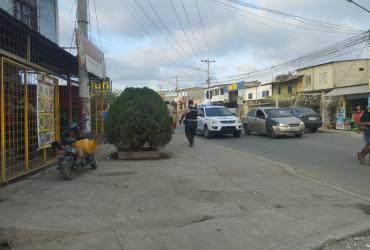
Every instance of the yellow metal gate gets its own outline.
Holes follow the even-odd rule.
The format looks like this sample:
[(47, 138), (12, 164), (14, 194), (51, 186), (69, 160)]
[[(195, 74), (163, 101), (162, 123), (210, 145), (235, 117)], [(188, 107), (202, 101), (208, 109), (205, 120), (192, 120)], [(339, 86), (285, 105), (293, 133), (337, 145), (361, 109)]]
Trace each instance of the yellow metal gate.
[(41, 112), (38, 112), (38, 85), (46, 83), (50, 86), (49, 91), (51, 98), (48, 112), (54, 115), (48, 120), (50, 129), (48, 140), (59, 139), (59, 118), (58, 81), (56, 78), (48, 76), (36, 70), (1, 57), (1, 63), (0, 114), (0, 136), (1, 148), (0, 146), (1, 158), (0, 173), (1, 175), (0, 182), (4, 183), (12, 179), (48, 165), (56, 160), (56, 151), (49, 146), (40, 147), (40, 135), (42, 130), (38, 126)]

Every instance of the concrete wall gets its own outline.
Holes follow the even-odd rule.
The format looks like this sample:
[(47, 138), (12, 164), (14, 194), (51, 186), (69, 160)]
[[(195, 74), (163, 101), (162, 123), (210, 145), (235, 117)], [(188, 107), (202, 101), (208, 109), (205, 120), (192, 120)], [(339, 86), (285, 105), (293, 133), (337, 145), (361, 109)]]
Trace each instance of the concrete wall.
[[(303, 92), (312, 91), (317, 91), (335, 88), (340, 87), (352, 86), (366, 84), (369, 82), (369, 60), (352, 60), (348, 61), (337, 62), (321, 65), (301, 70), (298, 70), (298, 75), (303, 76), (301, 83)], [(311, 76), (311, 86), (307, 86), (305, 80), (306, 76)]]
[(12, 13), (12, 7), (11, 0), (0, 0), (0, 8), (1, 8), (9, 12), (10, 13)]
[[(258, 94), (258, 87), (250, 87), (252, 88), (247, 88), (244, 90), (245, 94), (244, 93), (245, 99), (246, 100), (256, 100), (258, 97), (257, 98)], [(252, 94), (252, 99), (250, 99), (248, 98), (249, 94)]]
[(56, 0), (39, 0), (39, 31), (42, 35), (46, 37), (52, 41), (58, 44), (59, 43), (58, 38), (59, 29), (58, 20), (58, 1)]
[[(335, 80), (334, 78), (335, 86), (337, 87), (341, 87), (358, 85), (367, 84), (369, 81), (369, 61), (367, 60), (353, 60), (355, 61), (350, 61), (338, 62), (334, 64)], [(361, 72), (360, 69), (364, 69)]]

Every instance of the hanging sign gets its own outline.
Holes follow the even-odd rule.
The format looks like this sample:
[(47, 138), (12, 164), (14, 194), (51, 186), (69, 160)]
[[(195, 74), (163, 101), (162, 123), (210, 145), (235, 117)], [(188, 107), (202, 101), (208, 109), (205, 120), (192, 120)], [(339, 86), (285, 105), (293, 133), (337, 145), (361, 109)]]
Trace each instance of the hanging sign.
[(76, 37), (78, 52), (78, 56), (82, 63), (89, 73), (93, 74), (98, 77), (104, 80), (106, 76), (105, 67), (104, 53), (99, 49), (90, 41), (76, 30)]
[(40, 79), (37, 86), (37, 106), (38, 140), (38, 145), (40, 149), (50, 147), (52, 142), (55, 141), (55, 102), (54, 91), (56, 83), (56, 79), (45, 76), (43, 76), (41, 81)]

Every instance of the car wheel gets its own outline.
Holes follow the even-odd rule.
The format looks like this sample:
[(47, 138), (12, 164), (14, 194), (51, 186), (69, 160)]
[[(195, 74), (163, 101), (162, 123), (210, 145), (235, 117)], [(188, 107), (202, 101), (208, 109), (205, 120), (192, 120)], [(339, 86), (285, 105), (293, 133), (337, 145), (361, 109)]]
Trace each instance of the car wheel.
[(272, 139), (276, 138), (275, 132), (274, 132), (273, 128), (268, 128), (267, 131), (267, 137), (272, 138)]
[(295, 137), (302, 137), (303, 134), (295, 134)]
[(252, 131), (250, 130), (247, 124), (243, 124), (243, 128), (245, 135), (251, 135)]
[(233, 135), (235, 138), (239, 138), (241, 136), (242, 132), (243, 131), (238, 131), (233, 134)]
[(207, 126), (205, 126), (203, 132), (204, 137), (208, 139), (211, 137), (209, 130)]

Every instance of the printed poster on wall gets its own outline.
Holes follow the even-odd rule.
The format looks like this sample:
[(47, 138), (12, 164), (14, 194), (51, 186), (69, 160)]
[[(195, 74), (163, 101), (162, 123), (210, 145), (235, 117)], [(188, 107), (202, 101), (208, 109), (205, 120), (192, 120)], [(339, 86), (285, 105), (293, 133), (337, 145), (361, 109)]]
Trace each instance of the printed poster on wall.
[(37, 118), (38, 124), (38, 144), (40, 149), (45, 148), (51, 147), (51, 143), (55, 140), (55, 103), (54, 95), (55, 79), (44, 76), (42, 80), (38, 82), (37, 91), (37, 108), (38, 120)]

